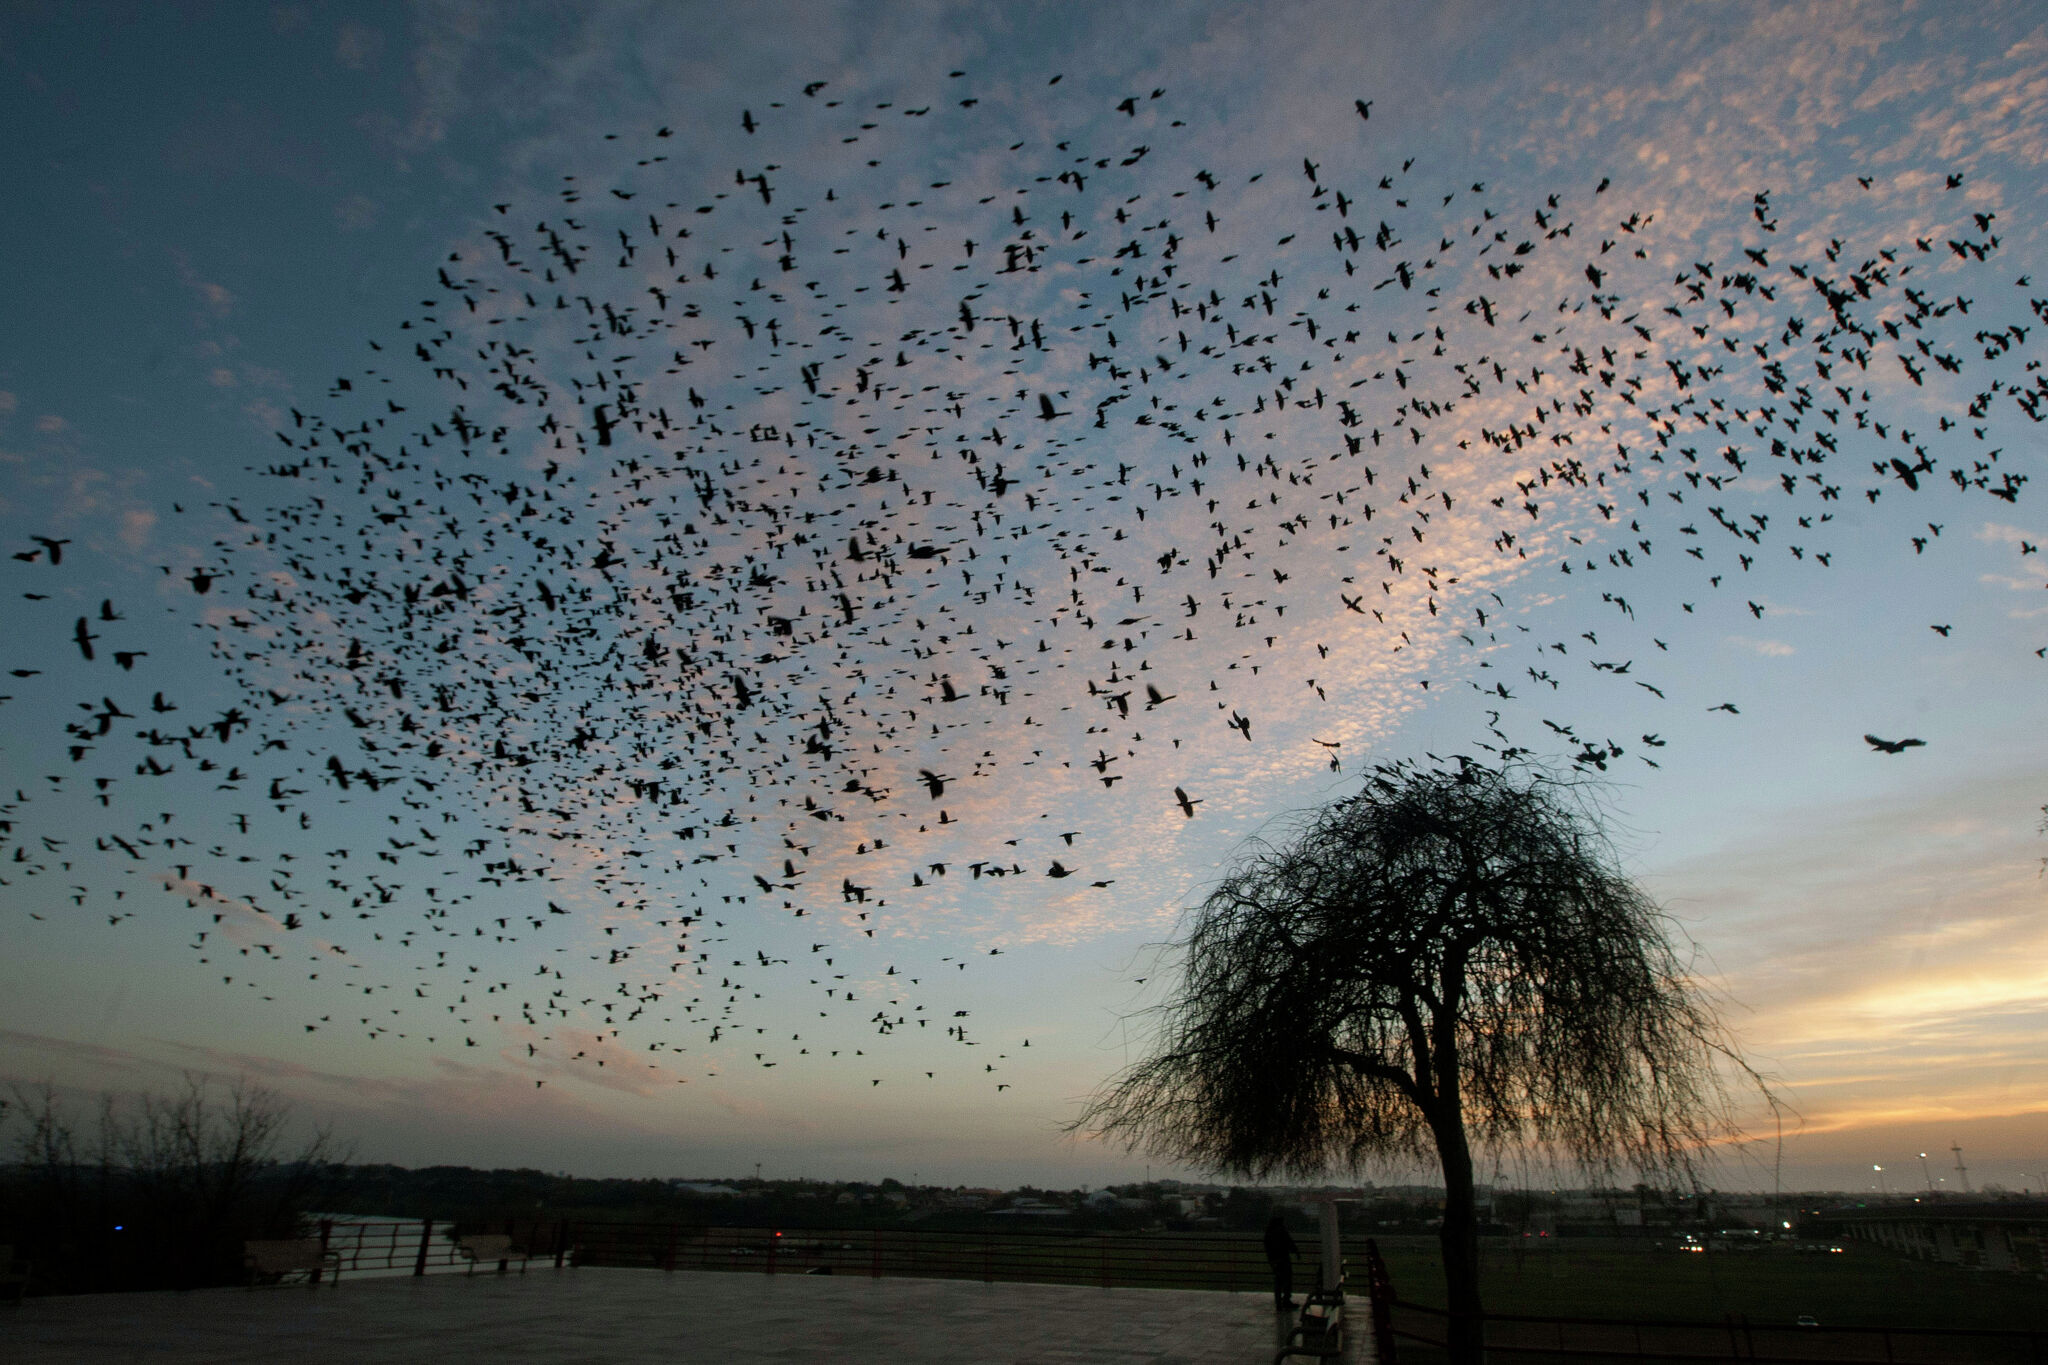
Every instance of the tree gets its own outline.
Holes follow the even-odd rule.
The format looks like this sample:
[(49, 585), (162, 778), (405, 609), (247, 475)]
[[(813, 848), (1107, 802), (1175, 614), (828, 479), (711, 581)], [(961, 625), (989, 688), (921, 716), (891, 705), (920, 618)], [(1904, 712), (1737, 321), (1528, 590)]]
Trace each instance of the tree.
[(1474, 1151), (1515, 1149), (1601, 1171), (1620, 1166), (1689, 1179), (1728, 1111), (1718, 1062), (1737, 1059), (1678, 958), (1659, 909), (1620, 872), (1597, 819), (1576, 788), (1538, 773), (1501, 772), (1466, 763), (1454, 770), (1381, 766), (1360, 793), (1310, 813), (1287, 845), (1254, 844), (1195, 911), (1179, 950), (1180, 983), (1159, 1012), (1155, 1048), (1098, 1094), (1075, 1125), (1190, 1164), (1255, 1177), (1309, 1174), (1434, 1151), (1446, 1184), (1442, 1245), (1454, 1361), (1478, 1361), (1481, 1348)]
[(290, 1104), (276, 1092), (246, 1080), (233, 1081), (220, 1098), (205, 1078), (188, 1074), (182, 1091), (169, 1095), (144, 1094), (124, 1106), (111, 1094), (100, 1096), (97, 1137), (88, 1150), (51, 1084), (12, 1090), (27, 1130), (14, 1137), (19, 1161), (0, 1171), (0, 1239), (30, 1250), (40, 1285), (59, 1291), (162, 1288), (232, 1283), (240, 1276), (243, 1239), (296, 1235), (330, 1163), (346, 1157), (323, 1127), (287, 1156)]
[(337, 1157), (330, 1131), (321, 1126), (291, 1157), (282, 1154), (292, 1106), (277, 1092), (242, 1077), (232, 1081), (220, 1099), (206, 1079), (187, 1073), (182, 1091), (168, 1096), (142, 1095), (135, 1116), (124, 1121), (109, 1104), (101, 1124), (119, 1157), (135, 1214), (146, 1228), (165, 1230), (188, 1248), (187, 1256), (209, 1255), (211, 1265), (192, 1264), (193, 1272), (217, 1283), (240, 1274), (242, 1240), (249, 1237), (288, 1237), (298, 1233), (301, 1213), (328, 1163)]

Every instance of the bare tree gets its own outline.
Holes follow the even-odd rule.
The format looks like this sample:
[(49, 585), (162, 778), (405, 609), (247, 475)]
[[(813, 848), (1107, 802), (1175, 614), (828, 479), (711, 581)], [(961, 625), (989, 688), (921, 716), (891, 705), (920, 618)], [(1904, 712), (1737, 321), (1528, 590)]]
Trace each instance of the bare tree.
[(1505, 773), (1468, 764), (1453, 771), (1384, 765), (1368, 777), (1364, 792), (1311, 813), (1286, 846), (1254, 845), (1196, 910), (1179, 950), (1181, 981), (1159, 1012), (1155, 1049), (1094, 1098), (1076, 1125), (1177, 1160), (1243, 1175), (1311, 1174), (1433, 1152), (1446, 1183), (1442, 1244), (1454, 1362), (1478, 1361), (1482, 1349), (1474, 1151), (1516, 1149), (1606, 1172), (1620, 1165), (1688, 1180), (1729, 1113), (1718, 1061), (1736, 1058), (1673, 949), (1664, 916), (1619, 870), (1596, 817), (1574, 788), (1537, 774)]
[(182, 1090), (168, 1095), (144, 1094), (128, 1105), (101, 1095), (96, 1148), (88, 1152), (52, 1085), (13, 1090), (26, 1129), (14, 1135), (19, 1161), (0, 1186), (0, 1229), (19, 1244), (38, 1246), (39, 1277), (62, 1289), (146, 1288), (232, 1282), (240, 1273), (240, 1242), (246, 1238), (296, 1235), (304, 1208), (330, 1163), (346, 1158), (323, 1127), (287, 1155), (290, 1104), (274, 1091), (245, 1079), (233, 1081), (222, 1096), (208, 1078), (187, 1074)]
[(274, 1235), (291, 1235), (297, 1197), (310, 1175), (332, 1158), (330, 1134), (319, 1128), (290, 1160), (279, 1159), (291, 1105), (273, 1090), (242, 1077), (229, 1084), (224, 1097), (215, 1097), (209, 1080), (188, 1073), (182, 1091), (170, 1096), (143, 1095), (134, 1118), (122, 1120), (108, 1103), (101, 1122), (140, 1201), (165, 1221), (181, 1225), (208, 1242), (218, 1241), (245, 1226)]

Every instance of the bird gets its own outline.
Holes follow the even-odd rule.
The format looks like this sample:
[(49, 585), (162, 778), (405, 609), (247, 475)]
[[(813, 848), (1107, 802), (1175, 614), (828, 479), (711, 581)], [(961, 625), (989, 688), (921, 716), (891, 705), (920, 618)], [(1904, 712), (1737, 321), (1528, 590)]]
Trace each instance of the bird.
[[(948, 864), (968, 865), (978, 900), (1046, 895), (1026, 871), (1046, 829), (1074, 849), (1098, 781), (1152, 791), (1229, 745), (1191, 699), (1204, 685), (1247, 744), (1258, 706), (1268, 744), (1373, 706), (1376, 687), (1419, 709), (1470, 684), (1491, 712), (1471, 733), (1500, 762), (1534, 752), (1608, 772), (1623, 750), (1538, 713), (1482, 669), (1526, 670), (1550, 698), (1602, 705), (1585, 680), (1609, 672), (1666, 701), (1625, 640), (1655, 630), (1659, 661), (1685, 651), (1668, 622), (1715, 612), (1693, 589), (1743, 573), (1828, 567), (1840, 500), (2021, 495), (1985, 426), (2034, 404), (2028, 333), (1935, 301), (1887, 253), (1919, 253), (1915, 238), (1828, 249), (1758, 195), (1725, 221), (1729, 260), (1665, 272), (1625, 178), (1517, 196), (1442, 163), (1389, 159), (1362, 138), (1261, 149), (1242, 175), (1209, 172), (1165, 92), (1113, 106), (1149, 118), (1141, 150), (1100, 147), (1053, 104), (907, 99), (886, 124), (907, 155), (920, 135), (975, 152), (985, 182), (882, 188), (881, 120), (788, 79), (682, 131), (732, 153), (737, 185), (690, 199), (662, 157), (678, 127), (620, 133), (616, 175), (564, 181), (553, 198), (491, 204), (484, 236), (420, 267), (422, 293), (368, 356), (277, 418), (270, 497), (174, 507), (207, 557), (160, 567), (193, 589), (165, 606), (206, 636), (236, 708), (209, 725), (171, 724), (169, 648), (110, 626), (106, 648), (152, 705), (145, 721), (87, 699), (50, 774), (97, 781), (95, 819), (163, 866), (176, 906), (318, 929), (367, 971), (421, 965), (404, 1017), (356, 1014), (369, 1038), (440, 1015), (478, 1032), (482, 943), (546, 949), (601, 918), (605, 950), (487, 993), (504, 1021), (719, 1043), (772, 1017), (761, 998), (821, 991), (822, 1030), (914, 1048), (909, 1017), (944, 992), (898, 973), (886, 1013), (859, 982), (872, 946), (943, 921)], [(1613, 616), (1586, 640), (1625, 659), (1567, 672), (1518, 615), (1585, 581), (1615, 590), (1571, 605)], [(4, 854), (40, 868), (127, 853), (40, 843), (28, 796), (1, 821)], [(1990, 224), (1959, 216), (1944, 266), (1965, 298), (1996, 257)], [(1889, 353), (1917, 380), (1971, 371), (1954, 402), (1930, 382), (1907, 403), (1849, 377)], [(219, 839), (164, 845), (216, 813), (151, 798), (190, 778), (217, 792)], [(1259, 777), (1337, 764), (1337, 740), (1265, 758)], [(816, 982), (777, 954), (796, 918), (816, 930)], [(56, 606), (10, 626), (24, 650), (64, 642)], [(788, 170), (741, 152), (792, 125)], [(1653, 555), (1673, 595), (1618, 591)], [(286, 862), (342, 828), (316, 879)], [(66, 542), (39, 537), (15, 561), (56, 566)], [(852, 1047), (757, 1062), (801, 1072)], [(1667, 762), (1684, 744), (1670, 728), (1642, 736)], [(1875, 441), (1870, 474), (1836, 457)], [(70, 636), (93, 664), (90, 619)], [(1203, 801), (1171, 787), (1185, 820)]]
[(1909, 738), (1898, 740), (1887, 740), (1867, 733), (1864, 738), (1876, 752), (1895, 755), (1904, 752), (1907, 748), (1925, 746), (1925, 741), (1918, 738)]

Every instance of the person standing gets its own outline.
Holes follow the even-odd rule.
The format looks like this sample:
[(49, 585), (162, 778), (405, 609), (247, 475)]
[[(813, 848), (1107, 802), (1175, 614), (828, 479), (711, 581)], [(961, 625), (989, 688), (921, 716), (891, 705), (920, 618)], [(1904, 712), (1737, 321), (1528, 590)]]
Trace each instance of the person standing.
[(1298, 1247), (1286, 1226), (1283, 1215), (1275, 1212), (1265, 1230), (1263, 1240), (1264, 1249), (1273, 1277), (1275, 1311), (1289, 1311), (1295, 1307), (1292, 1295), (1292, 1260), (1298, 1253)]

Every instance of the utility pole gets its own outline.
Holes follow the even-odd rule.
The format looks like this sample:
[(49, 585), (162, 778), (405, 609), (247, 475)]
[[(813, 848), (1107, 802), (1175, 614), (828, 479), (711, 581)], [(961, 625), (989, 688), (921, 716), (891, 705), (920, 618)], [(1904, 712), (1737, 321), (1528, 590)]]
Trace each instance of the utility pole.
[(1962, 1149), (1959, 1144), (1953, 1142), (1951, 1150), (1955, 1157), (1955, 1165), (1963, 1191), (1966, 1195), (1972, 1192), (1962, 1154)]

